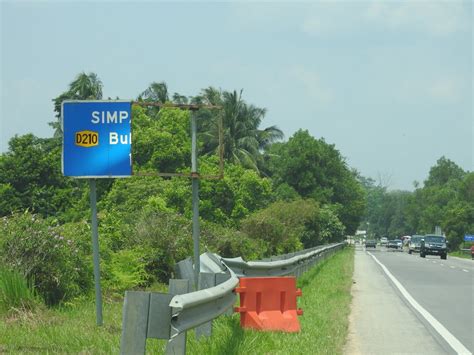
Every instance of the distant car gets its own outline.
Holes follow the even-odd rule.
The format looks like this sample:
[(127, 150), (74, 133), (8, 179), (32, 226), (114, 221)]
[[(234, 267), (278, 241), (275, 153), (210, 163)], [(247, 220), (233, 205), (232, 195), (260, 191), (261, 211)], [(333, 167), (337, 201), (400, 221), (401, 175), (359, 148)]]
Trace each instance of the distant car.
[(371, 247), (376, 248), (377, 243), (376, 240), (366, 240), (365, 245), (366, 248)]
[(413, 236), (412, 236), (408, 244), (408, 253), (411, 254), (414, 252), (418, 252), (420, 251), (420, 247), (421, 239), (424, 237), (420, 235), (415, 235)]
[(388, 238), (384, 237), (383, 236), (380, 240), (380, 244), (383, 245), (387, 245), (388, 241)]
[(446, 240), (444, 236), (440, 235), (426, 235), (421, 239), (420, 248), (420, 256), (424, 258), (427, 255), (440, 255), (441, 259), (447, 259), (447, 249)]
[(402, 249), (402, 241), (399, 239), (395, 239), (393, 240), (389, 240), (387, 246), (387, 248), (398, 249)]

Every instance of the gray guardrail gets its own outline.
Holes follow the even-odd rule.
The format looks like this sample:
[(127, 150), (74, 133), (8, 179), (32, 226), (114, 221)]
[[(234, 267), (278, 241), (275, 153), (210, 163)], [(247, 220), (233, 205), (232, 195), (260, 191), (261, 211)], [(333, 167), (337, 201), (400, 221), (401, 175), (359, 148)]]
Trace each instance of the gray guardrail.
[(231, 270), (229, 279), (219, 285), (190, 293), (174, 296), (171, 301), (172, 313), (171, 328), (172, 326), (171, 338), (177, 335), (207, 322), (221, 315), (234, 305), (236, 300), (236, 295), (233, 291), (239, 282), (237, 277)]
[(279, 260), (269, 261), (251, 261), (247, 262), (240, 257), (236, 258), (220, 258), (224, 263), (236, 273), (238, 277), (255, 277), (278, 276), (282, 276), (293, 275), (298, 276), (303, 272), (307, 270), (307, 266), (312, 266), (317, 259), (323, 256), (328, 252), (342, 247), (345, 243), (337, 243), (326, 246), (322, 246), (310, 249), (303, 253), (286, 254), (286, 258), (280, 258)]
[(234, 291), (239, 282), (239, 277), (257, 277), (293, 275), (297, 277), (317, 263), (331, 254), (344, 247), (345, 243), (337, 243), (324, 246), (320, 246), (259, 261), (246, 261), (241, 258), (223, 258), (216, 254), (206, 253), (201, 255), (200, 275), (198, 288), (191, 283), (194, 278), (192, 260), (189, 258), (177, 263), (176, 272), (180, 278), (169, 280), (169, 293), (126, 291), (123, 309), (123, 325), (121, 343), (121, 354), (145, 354), (147, 338), (167, 339), (166, 354), (186, 354), (186, 332), (195, 328), (197, 337), (204, 336), (210, 336), (212, 332), (212, 320), (225, 313), (232, 314), (232, 308), (236, 300), (236, 295)]

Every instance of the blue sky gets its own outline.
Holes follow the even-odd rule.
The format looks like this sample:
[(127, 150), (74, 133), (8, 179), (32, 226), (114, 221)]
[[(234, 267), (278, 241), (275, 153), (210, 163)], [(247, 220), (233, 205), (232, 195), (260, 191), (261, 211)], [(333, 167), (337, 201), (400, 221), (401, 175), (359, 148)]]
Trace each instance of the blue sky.
[(170, 91), (194, 96), (203, 88), (211, 85), (225, 90), (244, 89), (244, 100), (269, 110), (262, 126), (278, 125), (288, 138), (299, 128), (307, 129), (316, 137), (336, 145), (349, 164), (366, 176), (381, 180), (392, 189), (413, 189), (413, 181), (423, 181), (438, 158), (445, 156), (467, 170), (473, 170), (474, 142), (472, 71), (472, 3), (468, 1), (417, 2), (391, 1), (364, 2), (334, 1), (297, 3), (271, 2), (140, 2), (2, 1), (1, 5), (1, 152), (7, 151), (8, 141), (13, 135), (31, 132), (41, 137), (50, 137), (53, 131), (46, 123), (54, 120), (52, 99), (64, 91), (80, 71), (96, 72), (104, 84), (104, 97), (133, 99), (153, 81), (166, 81)]

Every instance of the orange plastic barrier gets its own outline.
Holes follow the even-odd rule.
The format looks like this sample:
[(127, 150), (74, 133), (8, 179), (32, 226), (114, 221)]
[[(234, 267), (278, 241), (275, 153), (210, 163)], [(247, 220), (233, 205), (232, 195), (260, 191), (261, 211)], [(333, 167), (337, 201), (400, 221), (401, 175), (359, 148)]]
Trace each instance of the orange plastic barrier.
[(302, 310), (297, 308), (297, 297), (302, 295), (301, 290), (296, 288), (296, 277), (257, 277), (255, 278), (241, 278), (239, 285), (234, 291), (240, 295), (240, 307), (235, 307), (233, 311), (241, 313), (241, 328), (250, 328), (273, 331), (277, 330), (287, 332), (300, 332), (300, 324), (297, 316), (303, 314)]

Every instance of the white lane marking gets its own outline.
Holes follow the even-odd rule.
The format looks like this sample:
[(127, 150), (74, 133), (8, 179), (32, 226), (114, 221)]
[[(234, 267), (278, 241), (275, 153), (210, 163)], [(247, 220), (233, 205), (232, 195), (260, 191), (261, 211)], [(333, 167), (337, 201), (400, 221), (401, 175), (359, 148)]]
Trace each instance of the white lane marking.
[(470, 272), (468, 270), (464, 269), (462, 269), (462, 271), (466, 272)]
[(454, 269), (455, 267), (454, 266), (450, 266), (450, 268)]
[(401, 284), (390, 272), (374, 255), (369, 252), (368, 254), (374, 259), (376, 263), (380, 265), (383, 270), (390, 279), (393, 282), (400, 292), (411, 305), (414, 309), (418, 311), (425, 319), (453, 349), (453, 350), (459, 354), (472, 354), (469, 350), (434, 317), (415, 300)]
[(436, 261), (432, 261), (432, 263), (438, 263)]
[(444, 266), (444, 264), (440, 263), (440, 266)]

